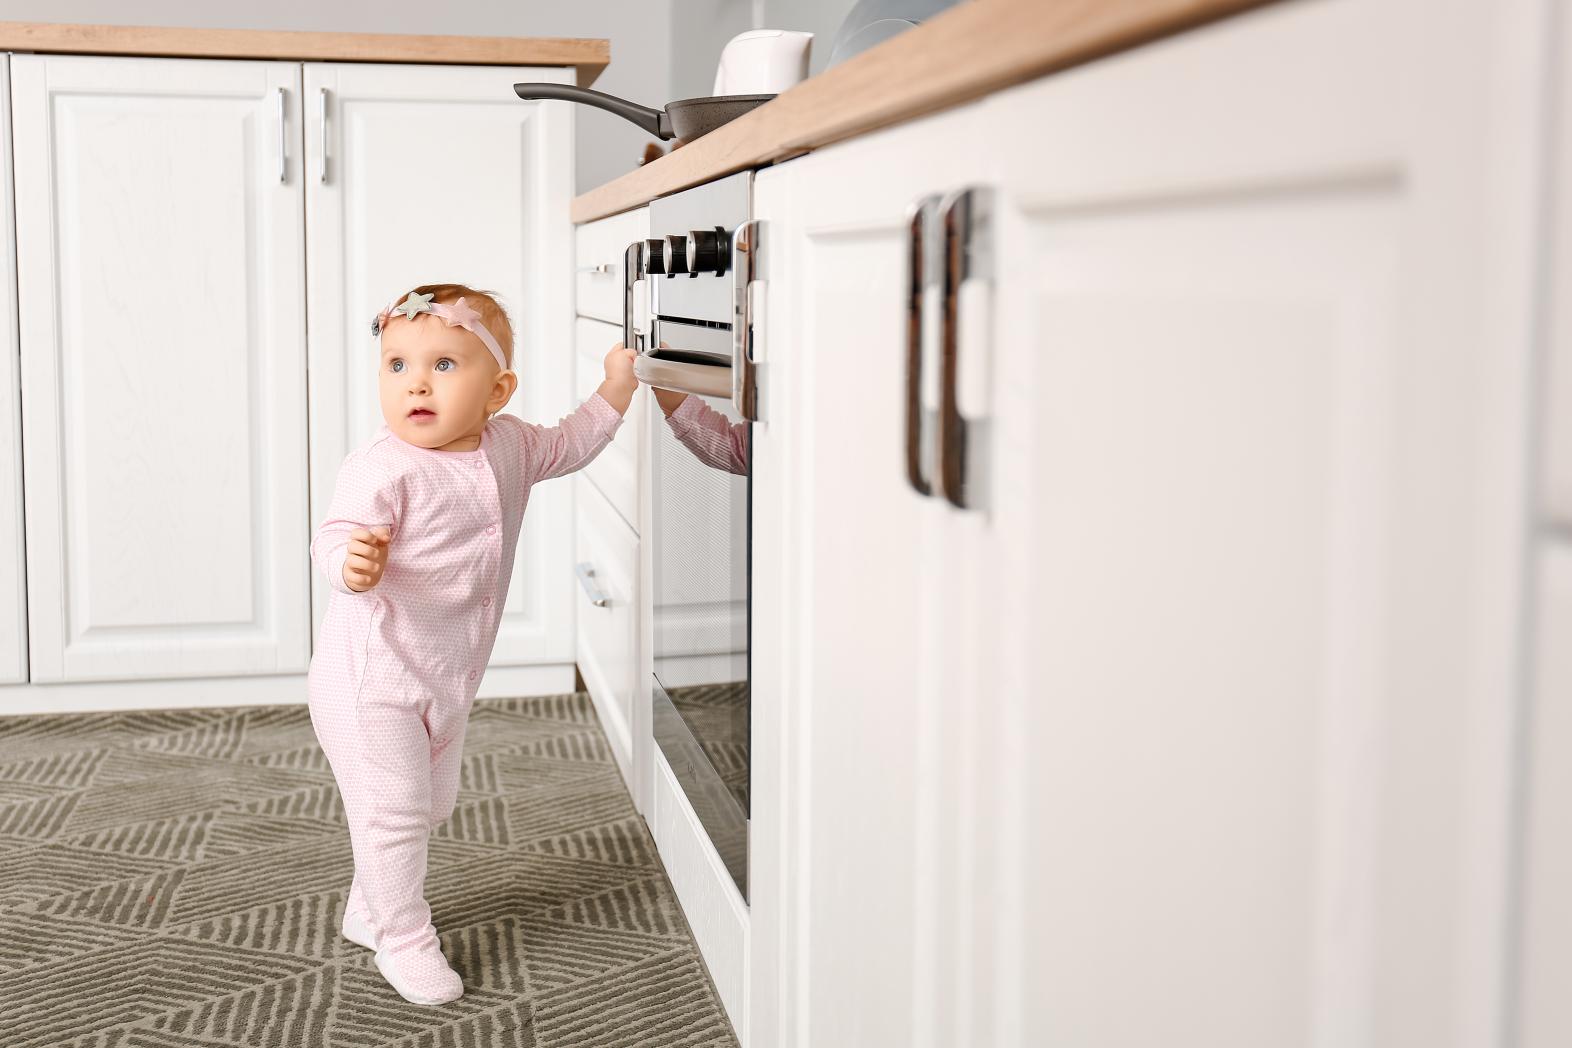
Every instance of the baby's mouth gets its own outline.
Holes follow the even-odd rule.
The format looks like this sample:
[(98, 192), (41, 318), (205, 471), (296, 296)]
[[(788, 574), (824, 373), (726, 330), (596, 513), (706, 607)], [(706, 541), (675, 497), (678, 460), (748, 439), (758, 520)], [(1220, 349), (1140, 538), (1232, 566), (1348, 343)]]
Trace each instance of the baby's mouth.
[(414, 408), (408, 413), (408, 417), (413, 418), (430, 417), (434, 417), (435, 412), (424, 408)]

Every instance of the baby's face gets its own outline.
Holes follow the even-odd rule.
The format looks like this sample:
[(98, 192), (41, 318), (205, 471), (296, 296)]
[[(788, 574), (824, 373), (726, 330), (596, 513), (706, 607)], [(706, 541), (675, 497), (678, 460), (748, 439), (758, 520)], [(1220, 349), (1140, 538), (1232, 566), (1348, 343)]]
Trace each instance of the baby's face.
[(461, 327), (448, 325), (432, 314), (419, 314), (412, 320), (401, 316), (390, 319), (381, 337), (382, 352), (379, 377), (381, 407), (386, 424), (393, 433), (408, 443), (436, 449), (481, 431), (490, 412), (500, 409), (503, 404), (489, 405), (497, 397), (499, 370), (495, 359), (476, 335)]

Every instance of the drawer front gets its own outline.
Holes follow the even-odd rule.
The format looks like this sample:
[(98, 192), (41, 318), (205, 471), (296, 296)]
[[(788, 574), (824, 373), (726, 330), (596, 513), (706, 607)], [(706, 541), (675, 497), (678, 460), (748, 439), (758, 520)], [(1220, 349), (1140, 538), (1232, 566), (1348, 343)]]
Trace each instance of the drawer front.
[(576, 659), (625, 778), (631, 781), (632, 706), (636, 688), (638, 540), (600, 493), (588, 481), (578, 481), (575, 571), (577, 575), (577, 630)]
[(619, 342), (623, 305), (623, 271), (625, 251), (632, 241), (645, 239), (648, 229), (648, 209), (644, 208), (579, 226), (576, 231), (576, 290), (578, 314), (617, 324)]
[[(636, 390), (628, 411), (613, 441), (583, 472), (610, 502), (627, 526), (637, 533), (639, 460), (644, 411), (650, 398), (648, 390), (642, 387)], [(604, 359), (606, 354), (620, 339), (620, 329), (596, 320), (581, 318), (576, 323), (576, 346), (575, 376), (577, 398), (582, 401), (592, 395), (604, 379)]]

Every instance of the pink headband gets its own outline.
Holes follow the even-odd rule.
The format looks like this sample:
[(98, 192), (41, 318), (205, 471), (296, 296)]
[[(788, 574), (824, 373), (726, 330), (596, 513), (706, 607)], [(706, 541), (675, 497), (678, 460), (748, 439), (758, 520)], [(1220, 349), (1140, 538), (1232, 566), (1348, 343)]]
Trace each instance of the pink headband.
[(387, 323), (395, 313), (401, 313), (411, 320), (418, 314), (424, 312), (431, 313), (443, 319), (448, 326), (460, 326), (472, 332), (484, 343), (496, 360), (500, 369), (508, 370), (506, 359), (498, 343), (482, 322), (480, 313), (466, 305), (466, 299), (461, 297), (451, 305), (432, 302), (433, 293), (419, 294), (412, 291), (405, 301), (395, 306), (391, 304), (379, 312), (373, 323), (373, 334), (380, 336)]

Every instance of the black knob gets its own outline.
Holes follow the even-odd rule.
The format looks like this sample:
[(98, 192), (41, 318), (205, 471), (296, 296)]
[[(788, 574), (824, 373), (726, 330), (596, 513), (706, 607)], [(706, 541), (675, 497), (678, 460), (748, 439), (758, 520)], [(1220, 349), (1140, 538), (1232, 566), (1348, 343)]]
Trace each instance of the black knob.
[(661, 274), (665, 273), (664, 262), (664, 251), (665, 241), (661, 239), (647, 239), (645, 243), (645, 274)]
[(729, 248), (725, 231), (721, 226), (708, 230), (694, 230), (689, 232), (686, 242), (689, 273), (695, 276), (701, 272), (722, 274), (726, 271)]
[(686, 257), (687, 237), (675, 235), (667, 235), (665, 239), (666, 248), (665, 255), (665, 272), (667, 276), (672, 276), (680, 273), (687, 272)]

